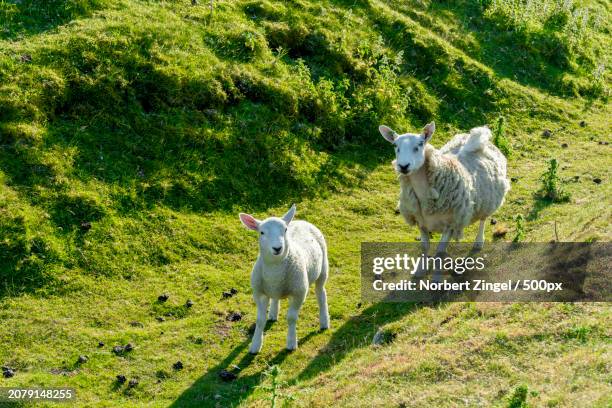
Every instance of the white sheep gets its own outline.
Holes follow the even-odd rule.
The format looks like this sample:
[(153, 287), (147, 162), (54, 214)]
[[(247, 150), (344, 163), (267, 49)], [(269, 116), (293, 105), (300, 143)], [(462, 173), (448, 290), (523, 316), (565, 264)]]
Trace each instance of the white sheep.
[(442, 236), (437, 251), (437, 255), (443, 254), (450, 239), (460, 239), (463, 235), (463, 229), (476, 221), (480, 221), (479, 231), (474, 245), (475, 250), (481, 249), (484, 243), (485, 220), (501, 206), (510, 187), (506, 174), (506, 159), (496, 146), (490, 142), (491, 132), (486, 126), (472, 129), (469, 134), (458, 134), (439, 150), (428, 144), (436, 128), (433, 122), (425, 126), (421, 134), (398, 134), (387, 126), (380, 126), (379, 130), (383, 137), (394, 145), (396, 154), (393, 166), (399, 175), (400, 185), (399, 210), (408, 224), (418, 226), (421, 233), (421, 243), (425, 256), (429, 250), (429, 232), (441, 232)]
[(297, 349), (297, 340), (296, 325), (300, 309), (303, 304), (311, 284), (315, 282), (315, 290), (319, 307), (319, 321), (321, 330), (329, 328), (329, 318), (325, 286), (328, 276), (328, 264), (326, 243), (323, 235), (315, 226), (307, 222), (298, 220), (292, 221), (296, 211), (295, 205), (281, 218), (271, 217), (261, 221), (248, 214), (240, 213), (240, 220), (246, 227), (259, 233), (259, 255), (251, 272), (251, 284), (253, 291), (253, 296), (257, 306), (257, 315), (256, 326), (249, 352), (255, 354), (261, 350), (263, 339), (263, 333), (266, 323), (266, 312), (271, 300), (268, 319), (274, 321), (278, 319), (280, 299), (289, 298), (289, 305), (287, 313), (288, 331), (286, 349), (291, 350)]

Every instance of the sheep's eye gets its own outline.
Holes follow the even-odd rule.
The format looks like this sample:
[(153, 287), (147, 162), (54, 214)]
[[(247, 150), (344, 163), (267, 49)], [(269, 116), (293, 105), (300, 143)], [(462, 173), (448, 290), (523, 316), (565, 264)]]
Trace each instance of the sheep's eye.
[(414, 152), (418, 152), (419, 148), (417, 147), (416, 146), (413, 150)]
[(261, 230), (260, 235), (264, 235), (264, 232), (262, 231)]

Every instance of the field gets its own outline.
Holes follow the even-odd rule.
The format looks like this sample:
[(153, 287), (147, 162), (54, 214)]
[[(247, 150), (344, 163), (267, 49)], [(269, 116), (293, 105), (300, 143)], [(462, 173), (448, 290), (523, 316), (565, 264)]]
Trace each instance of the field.
[[(376, 130), (383, 123), (402, 131), (415, 131), (433, 119), (438, 127), (431, 144), (439, 147), (456, 133), (488, 123), (507, 151), (512, 188), (485, 237), (492, 242), (494, 228), (505, 241), (610, 241), (612, 212), (610, 125), (611, 4), (607, 1), (429, 0), (228, 1), (64, 0), (0, 0), (0, 365), (15, 369), (14, 378), (0, 378), (0, 387), (75, 387), (78, 406), (270, 406), (274, 387), (278, 406), (489, 406), (608, 407), (612, 405), (612, 310), (607, 303), (513, 303), (372, 304), (360, 301), (359, 250), (362, 241), (414, 241), (419, 234), (395, 213), (399, 186), (390, 164), (394, 153)], [(260, 218), (283, 213), (296, 202), (298, 215), (320, 227), (329, 243), (331, 274), (327, 285), (332, 329), (319, 333), (315, 298), (311, 292), (298, 321), (299, 350), (284, 352), (286, 324), (282, 318), (267, 329), (262, 354), (247, 354), (255, 312), (248, 277), (258, 250), (256, 236), (239, 225), (238, 212), (251, 212)], [(547, 180), (560, 194), (541, 189), (552, 158), (559, 164), (556, 176)], [(392, 342), (373, 347), (372, 337), (381, 329)], [(139, 381), (131, 386), (116, 381), (117, 374)], [(466, 242), (476, 237), (474, 225), (465, 232)], [(228, 382), (221, 378), (222, 369), (238, 377)], [(113, 347), (130, 344), (132, 351), (113, 352)]]

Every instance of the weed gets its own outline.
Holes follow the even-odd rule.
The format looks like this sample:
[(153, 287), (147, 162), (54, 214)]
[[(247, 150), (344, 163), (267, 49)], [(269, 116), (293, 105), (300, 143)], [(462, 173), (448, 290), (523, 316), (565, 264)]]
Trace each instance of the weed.
[(508, 159), (511, 155), (511, 147), (505, 133), (505, 119), (503, 116), (499, 116), (497, 120), (496, 125), (494, 131), (494, 137), (493, 142)]
[(569, 193), (564, 190), (561, 185), (561, 181), (558, 175), (558, 168), (559, 166), (557, 160), (553, 158), (549, 162), (548, 168), (540, 177), (542, 184), (541, 188), (538, 193), (541, 199), (555, 203), (564, 203), (569, 201), (571, 197)]
[(523, 215), (519, 214), (515, 217), (516, 228), (515, 226), (516, 233), (512, 241), (513, 242), (517, 243), (523, 241), (525, 236), (524, 219)]
[(269, 394), (270, 408), (276, 408), (278, 399), (283, 399), (286, 401), (291, 401), (295, 398), (292, 395), (283, 393), (279, 390), (288, 383), (284, 381), (280, 381), (280, 377), (282, 373), (281, 369), (277, 365), (273, 365), (261, 374), (269, 379), (269, 385), (263, 384), (258, 387)]

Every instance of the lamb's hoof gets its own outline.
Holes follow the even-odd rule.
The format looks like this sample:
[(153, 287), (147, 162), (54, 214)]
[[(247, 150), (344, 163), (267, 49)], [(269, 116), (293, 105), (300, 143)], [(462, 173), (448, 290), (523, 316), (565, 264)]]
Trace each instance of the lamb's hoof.
[(260, 352), (258, 351), (257, 351), (249, 350), (249, 354), (254, 355), (256, 355)]
[(329, 324), (327, 325), (321, 325), (319, 331), (321, 332), (325, 331), (329, 329)]
[(277, 322), (278, 319), (276, 318), (269, 318), (268, 317), (267, 322)]
[(249, 353), (253, 355), (254, 355), (258, 354), (261, 350), (262, 346), (259, 346), (259, 347), (251, 345), (249, 349)]
[(435, 271), (432, 276), (431, 281), (435, 283), (440, 283), (443, 281), (442, 276), (442, 272), (440, 271)]
[(298, 347), (297, 340), (294, 342), (288, 342), (286, 346), (286, 350), (291, 352), (292, 351), (296, 350)]
[(484, 246), (484, 242), (475, 242), (472, 248), (472, 251), (476, 252), (482, 250), (483, 246)]

